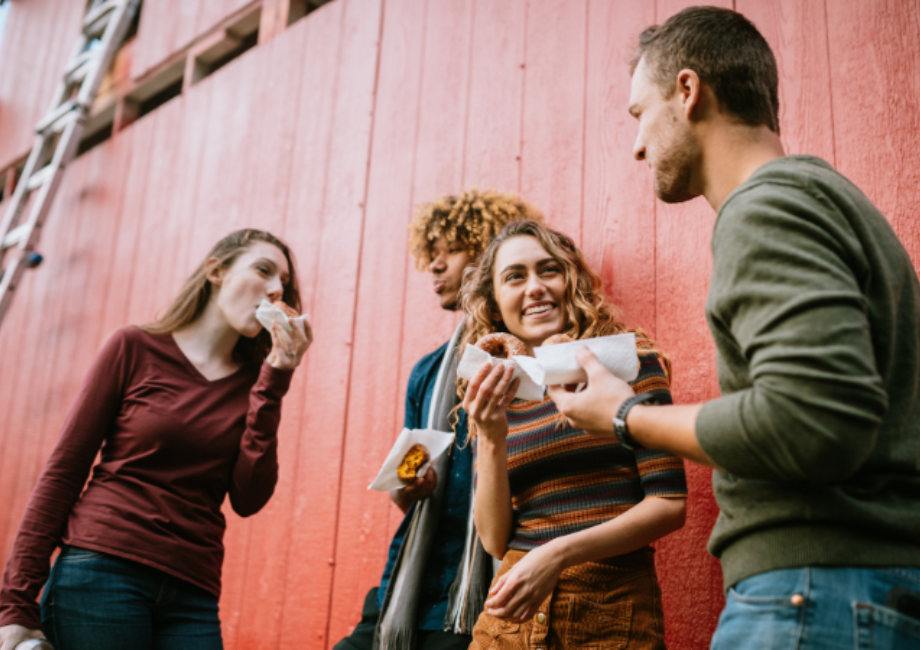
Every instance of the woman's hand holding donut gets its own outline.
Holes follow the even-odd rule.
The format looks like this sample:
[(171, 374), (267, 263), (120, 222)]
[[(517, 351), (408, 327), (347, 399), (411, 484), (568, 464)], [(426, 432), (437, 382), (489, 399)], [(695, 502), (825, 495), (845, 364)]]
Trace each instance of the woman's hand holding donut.
[[(303, 356), (313, 341), (313, 333), (310, 323), (305, 319), (292, 322), (292, 334), (287, 333), (277, 322), (273, 321), (270, 331), (272, 338), (273, 346), (266, 360), (273, 367), (280, 370), (294, 370), (300, 363)], [(302, 323), (303, 327), (299, 327), (298, 323)]]
[(484, 364), (470, 382), (463, 401), (463, 407), (481, 437), (493, 443), (504, 443), (508, 428), (506, 411), (517, 391), (520, 382), (519, 378), (512, 381), (513, 368), (504, 364), (498, 364), (493, 368), (488, 364)]

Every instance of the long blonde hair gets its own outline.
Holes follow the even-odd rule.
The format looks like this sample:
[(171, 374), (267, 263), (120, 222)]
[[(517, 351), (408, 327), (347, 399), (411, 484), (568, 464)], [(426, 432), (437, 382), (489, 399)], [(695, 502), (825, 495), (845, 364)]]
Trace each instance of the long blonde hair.
[[(535, 220), (517, 220), (506, 225), (489, 244), (478, 263), (466, 269), (461, 288), (461, 305), (466, 314), (465, 329), (459, 346), (462, 351), (467, 343), (474, 344), (482, 337), (493, 332), (507, 332), (495, 297), (494, 272), (497, 253), (503, 243), (515, 237), (528, 236), (535, 238), (553, 259), (561, 265), (565, 282), (566, 326), (563, 332), (575, 340), (632, 332), (636, 334), (637, 346), (641, 350), (655, 353), (661, 359), (666, 375), (670, 380), (671, 371), (669, 357), (639, 328), (629, 328), (623, 322), (619, 310), (607, 300), (603, 292), (603, 282), (599, 275), (590, 268), (584, 255), (571, 238)], [(467, 382), (458, 379), (458, 393), (462, 400)], [(471, 425), (470, 434), (475, 435)]]
[[(151, 334), (170, 334), (196, 321), (202, 314), (210, 299), (212, 286), (206, 275), (206, 261), (211, 258), (217, 259), (222, 269), (228, 269), (244, 251), (258, 240), (276, 246), (286, 257), (289, 269), (289, 280), (283, 289), (283, 301), (300, 313), (302, 307), (297, 276), (292, 253), (286, 244), (268, 232), (254, 229), (243, 229), (231, 233), (215, 244), (198, 267), (186, 281), (178, 293), (154, 321), (141, 325), (141, 329)], [(233, 351), (234, 360), (245, 365), (262, 362), (271, 350), (271, 335), (263, 328), (253, 339), (241, 336)]]

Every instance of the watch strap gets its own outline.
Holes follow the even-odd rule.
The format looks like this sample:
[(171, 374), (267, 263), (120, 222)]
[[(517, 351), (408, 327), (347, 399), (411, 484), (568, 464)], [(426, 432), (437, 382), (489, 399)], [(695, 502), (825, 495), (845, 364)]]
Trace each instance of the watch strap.
[(626, 420), (629, 410), (634, 406), (638, 404), (658, 404), (657, 397), (651, 393), (645, 392), (633, 396), (627, 399), (622, 403), (613, 419), (614, 431), (618, 442), (626, 448), (631, 450), (642, 449), (643, 447), (637, 443), (630, 433), (626, 424)]

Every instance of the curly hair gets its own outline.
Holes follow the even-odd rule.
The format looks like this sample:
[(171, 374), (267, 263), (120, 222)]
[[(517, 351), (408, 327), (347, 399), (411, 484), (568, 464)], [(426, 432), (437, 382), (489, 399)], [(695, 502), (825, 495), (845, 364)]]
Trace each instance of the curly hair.
[[(605, 298), (601, 277), (590, 268), (584, 255), (571, 238), (534, 220), (519, 220), (507, 225), (489, 244), (478, 263), (466, 268), (461, 289), (461, 305), (466, 314), (466, 325), (459, 347), (464, 350), (467, 343), (474, 344), (482, 337), (493, 332), (507, 332), (495, 296), (494, 271), (497, 254), (503, 243), (515, 237), (528, 236), (535, 238), (553, 259), (562, 266), (565, 283), (565, 297), (567, 322), (563, 332), (575, 340), (632, 332), (636, 334), (637, 346), (640, 351), (654, 353), (660, 358), (669, 382), (671, 375), (670, 359), (640, 328), (629, 328), (622, 322), (620, 311)], [(462, 400), (467, 382), (458, 379), (458, 394)], [(476, 436), (471, 425), (470, 437)]]
[(492, 238), (509, 222), (520, 219), (529, 219), (542, 222), (543, 216), (540, 210), (510, 192), (501, 192), (491, 189), (481, 192), (472, 187), (458, 195), (448, 195), (418, 206), (415, 212), (416, 216), (410, 226), (409, 249), (415, 258), (417, 270), (425, 270), (432, 262), (432, 246), (440, 236), (451, 243), (458, 242), (465, 246), (472, 259), (478, 258), (486, 248)]

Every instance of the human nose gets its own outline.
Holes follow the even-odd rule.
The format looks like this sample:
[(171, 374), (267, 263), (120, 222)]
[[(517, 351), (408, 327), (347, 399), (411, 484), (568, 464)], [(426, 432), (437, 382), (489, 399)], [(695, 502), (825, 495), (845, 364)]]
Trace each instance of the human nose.
[(633, 155), (636, 160), (640, 162), (645, 160), (646, 156), (646, 149), (642, 135), (641, 128), (633, 145)]
[(546, 289), (538, 274), (531, 274), (528, 278), (526, 289), (527, 295), (534, 298), (539, 298), (546, 294)]
[(266, 284), (266, 293), (271, 303), (281, 299), (283, 296), (283, 284), (278, 276), (273, 276)]
[(437, 255), (433, 256), (430, 264), (429, 265), (429, 272), (436, 273), (443, 272), (446, 268), (446, 255), (443, 253), (438, 253)]

